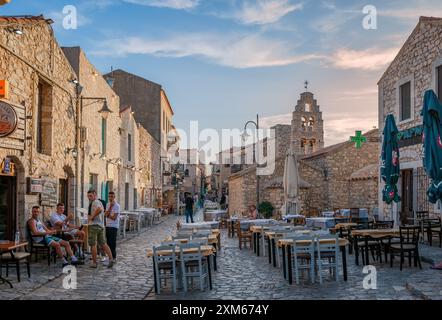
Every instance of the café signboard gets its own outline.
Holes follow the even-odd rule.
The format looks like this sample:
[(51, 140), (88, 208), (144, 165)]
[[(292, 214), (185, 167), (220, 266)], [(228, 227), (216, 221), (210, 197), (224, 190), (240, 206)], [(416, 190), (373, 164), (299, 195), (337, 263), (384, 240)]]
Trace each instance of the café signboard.
[(0, 138), (6, 137), (12, 134), (16, 130), (18, 122), (18, 119), (17, 114), (14, 108), (9, 104), (3, 101), (0, 101)]

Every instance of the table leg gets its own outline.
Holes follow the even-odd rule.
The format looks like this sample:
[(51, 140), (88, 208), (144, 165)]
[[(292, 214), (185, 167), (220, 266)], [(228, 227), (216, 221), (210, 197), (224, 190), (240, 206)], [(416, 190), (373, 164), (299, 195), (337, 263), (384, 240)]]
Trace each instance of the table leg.
[(347, 247), (343, 246), (341, 248), (342, 257), (342, 261), (343, 271), (344, 281), (347, 281), (347, 269), (346, 252), (346, 248)]
[(291, 247), (289, 244), (287, 247), (287, 256), (288, 274), (288, 278), (289, 284), (291, 284), (293, 283), (292, 278), (292, 260), (291, 251)]
[(256, 233), (256, 253), (259, 258), (260, 255), (260, 233)]
[(154, 282), (154, 289), (156, 294), (158, 294), (157, 283), (156, 272), (155, 259), (156, 258), (152, 257), (153, 264), (153, 268)]
[(271, 260), (271, 243), (270, 238), (269, 236), (267, 240), (268, 246), (268, 257), (269, 263), (270, 265), (272, 261)]
[(272, 252), (273, 266), (276, 267), (276, 252), (275, 239), (272, 239)]
[(366, 257), (365, 261), (365, 265), (369, 265), (369, 252), (368, 241), (368, 237), (365, 237), (365, 259)]
[(256, 234), (257, 233), (253, 232), (253, 252), (256, 253)]
[(283, 269), (284, 280), (285, 279), (287, 279), (286, 268), (285, 250), (285, 245), (283, 245), (282, 248)]
[[(214, 264), (213, 262), (214, 266), (214, 271), (217, 271), (217, 252), (215, 249), (214, 256)], [(213, 244), (213, 246), (216, 250), (216, 244)]]
[(208, 255), (210, 256), (207, 256), (208, 268), (209, 283), (209, 287), (211, 291), (212, 289), (212, 277), (211, 272), (210, 257), (212, 256)]

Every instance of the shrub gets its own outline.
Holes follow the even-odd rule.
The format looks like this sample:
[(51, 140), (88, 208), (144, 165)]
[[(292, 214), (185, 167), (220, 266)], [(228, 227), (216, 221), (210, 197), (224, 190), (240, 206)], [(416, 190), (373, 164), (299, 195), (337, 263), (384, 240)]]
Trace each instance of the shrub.
[(265, 201), (261, 203), (260, 204), (258, 210), (264, 217), (264, 218), (268, 219), (272, 217), (274, 208), (272, 204), (270, 202), (266, 201)]

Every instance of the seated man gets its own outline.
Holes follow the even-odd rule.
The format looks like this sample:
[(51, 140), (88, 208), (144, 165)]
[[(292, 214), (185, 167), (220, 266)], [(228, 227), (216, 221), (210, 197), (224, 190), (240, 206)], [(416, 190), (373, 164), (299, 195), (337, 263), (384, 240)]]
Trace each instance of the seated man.
[(54, 229), (65, 234), (67, 234), (70, 239), (77, 238), (84, 241), (85, 233), (78, 228), (73, 224), (71, 222), (74, 217), (70, 214), (67, 218), (67, 216), (63, 214), (65, 207), (63, 203), (59, 203), (56, 208), (56, 212), (52, 213), (51, 218), (50, 216), (50, 221)]
[(38, 218), (40, 211), (40, 207), (35, 205), (32, 209), (32, 218), (27, 221), (30, 231), (33, 236), (41, 236), (39, 237), (34, 237), (33, 240), (34, 242), (39, 243), (46, 244), (47, 246), (55, 248), (57, 254), (62, 260), (63, 267), (69, 264), (62, 252), (61, 247), (65, 248), (66, 252), (71, 258), (71, 264), (78, 264), (78, 259), (74, 255), (71, 249), (69, 242), (63, 240), (54, 236), (57, 232), (46, 227)]

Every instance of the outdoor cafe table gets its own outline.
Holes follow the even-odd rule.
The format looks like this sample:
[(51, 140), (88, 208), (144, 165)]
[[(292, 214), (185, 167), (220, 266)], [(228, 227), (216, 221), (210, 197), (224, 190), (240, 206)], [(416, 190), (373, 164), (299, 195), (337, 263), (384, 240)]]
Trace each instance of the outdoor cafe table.
[(152, 226), (153, 224), (154, 217), (157, 210), (158, 209), (151, 208), (147, 208), (143, 207), (135, 210), (135, 212), (140, 212), (144, 215), (145, 223), (148, 226)]
[(335, 227), (329, 228), (331, 229), (329, 230), (334, 232), (340, 229), (349, 229), (353, 227), (357, 227), (359, 225), (356, 223), (339, 223), (334, 226)]
[(290, 214), (288, 215), (284, 215), (282, 218), (282, 220), (284, 220), (288, 222), (290, 222), (292, 220), (305, 220), (305, 216), (304, 215), (294, 214)]
[[(267, 236), (268, 246), (268, 256), (269, 264), (271, 264), (273, 260), (273, 266), (276, 267), (276, 250), (275, 245), (276, 247), (275, 240), (275, 235), (277, 234), (286, 233), (284, 232), (289, 233), (294, 231), (296, 230), (292, 227), (294, 226), (290, 226), (286, 229), (288, 230), (268, 231), (264, 231), (264, 235)], [(311, 230), (299, 230), (295, 232), (297, 232), (301, 234), (304, 233), (308, 234), (311, 233)]]
[[(260, 249), (259, 238), (263, 236), (262, 234), (263, 232), (265, 236), (267, 231), (274, 226), (256, 225), (252, 225), (250, 228), (251, 233), (252, 231), (253, 245), (254, 253), (256, 253), (258, 257), (259, 255), (260, 257)], [(293, 229), (293, 226), (289, 225), (286, 225), (287, 230)]]
[[(294, 239), (279, 239), (278, 242), (278, 246), (282, 248), (283, 259), (283, 263), (284, 277), (286, 277), (285, 270), (286, 269), (285, 262), (285, 257), (287, 252), (287, 260), (288, 278), (289, 284), (293, 284), (292, 273), (292, 266), (291, 247), (294, 243)], [(342, 260), (343, 272), (344, 281), (347, 281), (347, 268), (346, 251), (346, 247), (349, 242), (345, 239), (339, 238), (339, 245), (342, 256)], [(307, 245), (312, 242), (309, 240), (299, 240), (295, 242), (302, 245), (303, 244)], [(329, 240), (325, 239), (320, 241), (326, 243), (334, 241), (334, 239)]]
[(227, 210), (206, 210), (204, 213), (204, 220), (207, 221), (218, 221), (220, 216), (227, 215)]
[[(212, 290), (212, 279), (211, 272), (210, 257), (214, 254), (215, 250), (213, 246), (211, 245), (203, 245), (199, 248), (201, 248), (201, 252), (202, 256), (207, 258), (208, 268), (209, 282), (210, 290)], [(149, 249), (147, 253), (148, 258), (152, 257), (153, 263), (154, 279), (154, 283), (155, 293), (157, 293), (156, 276), (155, 260), (153, 250)], [(158, 251), (159, 256), (160, 255), (169, 255), (171, 252), (171, 250), (168, 250), (164, 251)], [(186, 253), (196, 253), (195, 249), (190, 248), (188, 249), (184, 249), (185, 254)], [(175, 247), (175, 253), (178, 257), (180, 253), (180, 249), (179, 247)]]
[[(365, 261), (367, 265), (369, 264), (368, 243), (369, 238), (377, 240), (378, 239), (387, 238), (392, 237), (390, 238), (399, 237), (400, 235), (400, 230), (398, 229), (363, 229), (361, 230), (353, 230), (352, 232), (352, 236), (355, 237), (362, 237), (364, 238), (366, 250), (365, 251)], [(359, 261), (358, 259), (358, 255), (356, 255), (355, 258), (355, 262), (358, 266)]]
[(181, 229), (218, 229), (219, 227), (219, 222), (215, 221), (209, 221), (207, 222), (188, 223), (184, 223), (181, 225)]
[(324, 230), (327, 230), (335, 225), (335, 221), (334, 218), (328, 218), (325, 217), (321, 218), (306, 218), (306, 225), (309, 227), (315, 227), (320, 228)]
[(230, 231), (228, 235), (230, 237), (234, 237), (235, 228), (235, 224), (237, 220), (238, 221), (246, 220), (246, 218), (234, 216), (233, 216), (228, 219), (227, 220), (227, 221), (230, 225), (229, 231)]
[[(7, 253), (19, 248), (24, 247), (28, 245), (28, 242), (20, 242), (19, 244), (15, 244), (15, 242), (11, 241), (1, 241), (0, 244), (0, 269), (1, 267), (2, 254)], [(4, 284), (5, 283), (9, 284), (10, 288), (14, 288), (11, 282), (4, 278), (3, 278), (0, 273), (0, 284)]]

